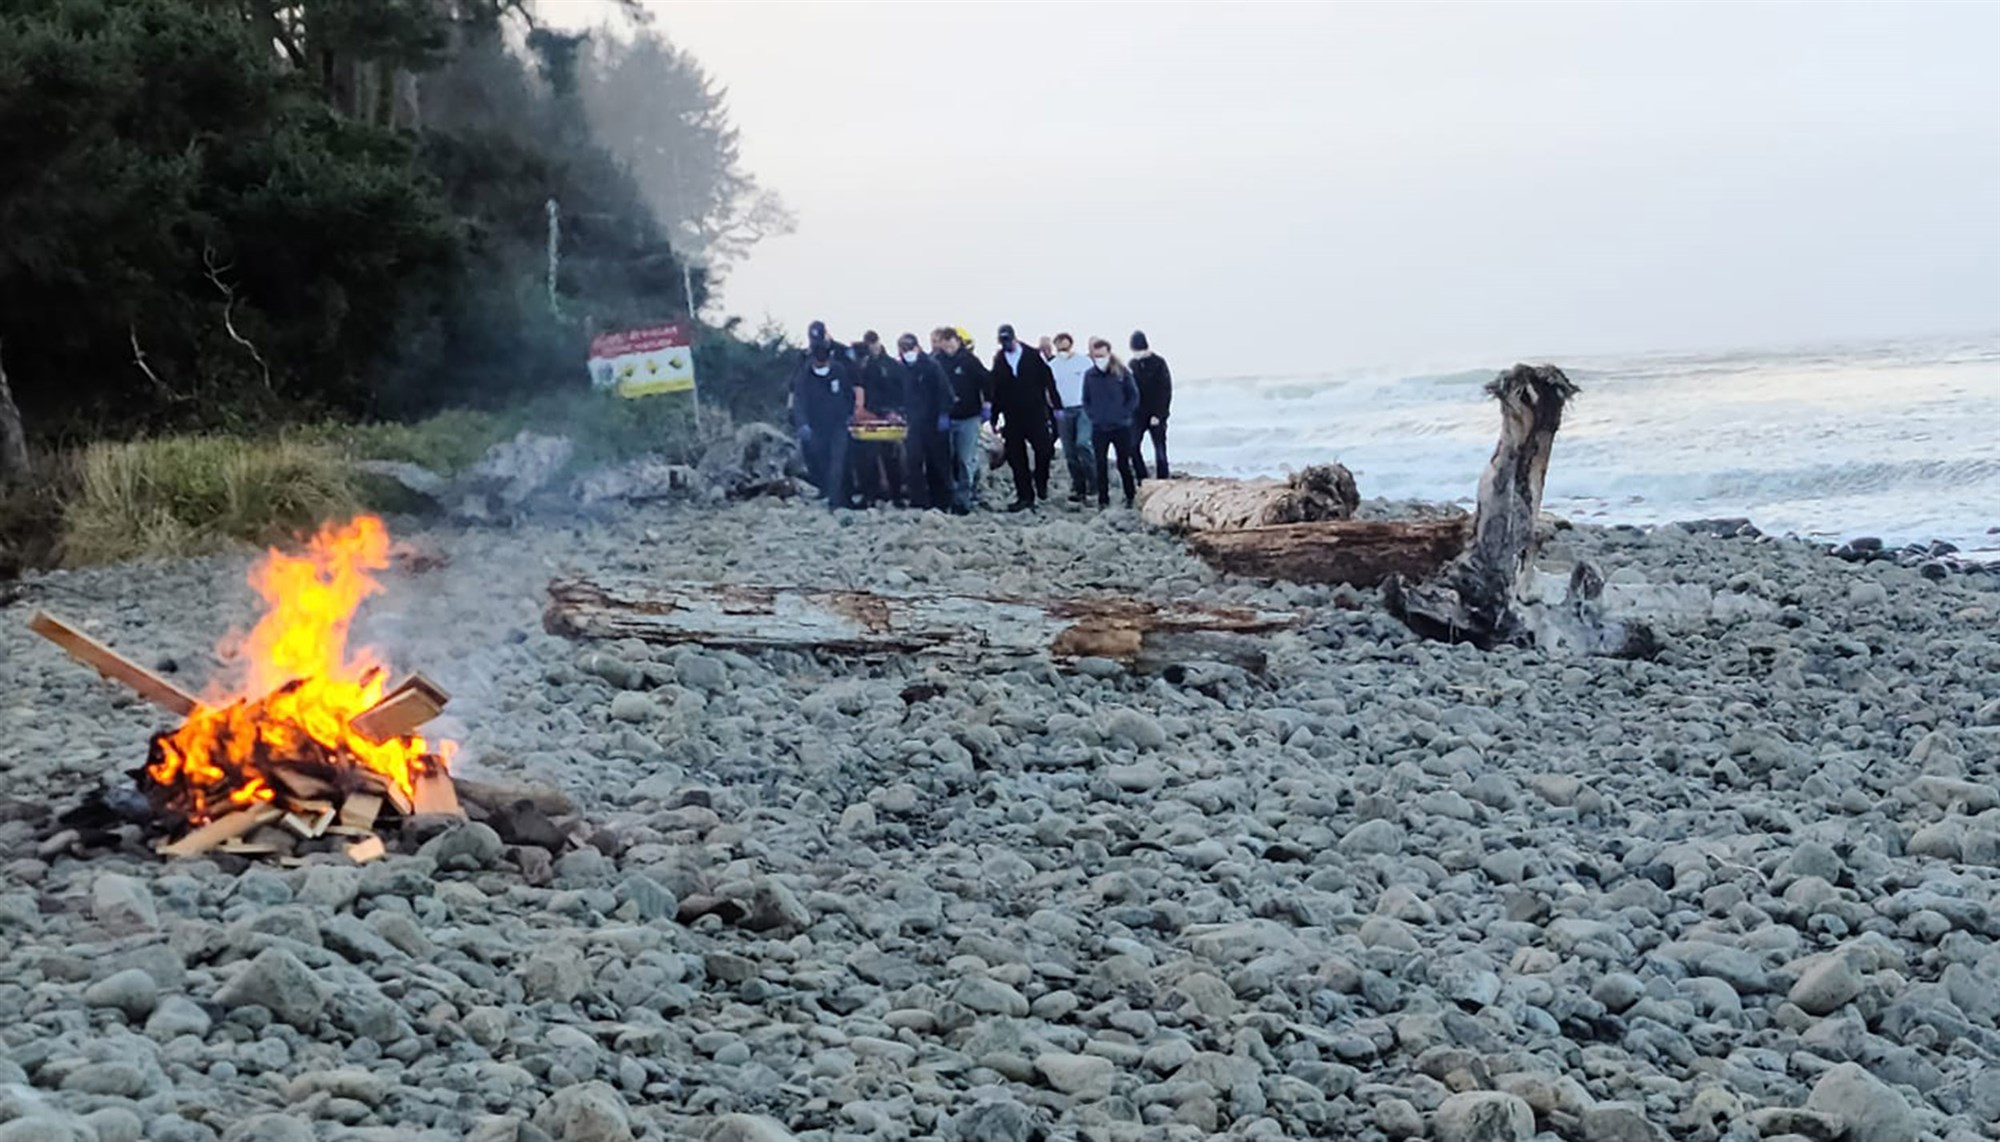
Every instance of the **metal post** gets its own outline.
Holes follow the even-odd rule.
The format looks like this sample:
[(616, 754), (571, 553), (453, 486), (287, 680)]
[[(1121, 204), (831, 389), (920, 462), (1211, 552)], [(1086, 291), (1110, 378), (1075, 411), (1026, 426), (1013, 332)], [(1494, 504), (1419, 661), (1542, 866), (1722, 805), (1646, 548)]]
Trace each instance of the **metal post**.
[(559, 207), (556, 199), (552, 197), (546, 201), (548, 235), (547, 244), (547, 288), (551, 315), (560, 321), (561, 315), (557, 286), (559, 263), (560, 229)]

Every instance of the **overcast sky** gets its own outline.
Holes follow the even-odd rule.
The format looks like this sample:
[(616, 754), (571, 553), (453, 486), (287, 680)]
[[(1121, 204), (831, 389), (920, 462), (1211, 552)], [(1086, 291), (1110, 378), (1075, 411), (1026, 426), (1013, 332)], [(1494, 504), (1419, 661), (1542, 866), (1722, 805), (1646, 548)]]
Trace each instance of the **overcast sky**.
[[(1143, 327), (1184, 376), (1291, 373), (1364, 366), (1484, 365), (1549, 354), (1748, 346), (2000, 328), (2000, 2), (1624, 3), (716, 3), (652, 0), (657, 26), (727, 84), (747, 166), (795, 208), (798, 233), (763, 244), (728, 282), (723, 307), (755, 321), (768, 314), (795, 333), (820, 316), (843, 338), (963, 323), (990, 349), (995, 324), (1116, 337)], [(544, 16), (591, 23), (597, 0), (544, 0)]]

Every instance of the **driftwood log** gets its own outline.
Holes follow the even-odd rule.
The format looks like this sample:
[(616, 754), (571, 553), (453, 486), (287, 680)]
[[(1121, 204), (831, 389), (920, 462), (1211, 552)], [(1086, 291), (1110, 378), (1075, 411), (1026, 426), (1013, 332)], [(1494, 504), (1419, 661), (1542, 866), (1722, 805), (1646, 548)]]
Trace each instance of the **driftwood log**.
[(1230, 531), (1197, 532), (1188, 541), (1197, 555), (1219, 570), (1247, 577), (1303, 583), (1344, 583), (1366, 588), (1378, 587), (1394, 575), (1417, 581), (1433, 575), (1463, 551), (1472, 532), (1471, 516), (1428, 520), (1344, 520)]
[(1350, 470), (1339, 464), (1313, 465), (1284, 479), (1184, 479), (1149, 481), (1139, 490), (1138, 507), (1143, 522), (1177, 532), (1229, 531), (1328, 520), (1350, 520), (1359, 504), (1358, 490)]
[(1462, 553), (1425, 581), (1412, 584), (1403, 576), (1391, 576), (1383, 585), (1390, 610), (1423, 637), (1490, 648), (1501, 645), (1534, 645), (1627, 657), (1655, 654), (1660, 646), (1649, 628), (1606, 621), (1600, 607), (1603, 577), (1585, 563), (1575, 567), (1567, 599), (1553, 607), (1530, 601), (1532, 572), (1539, 539), (1538, 522), (1548, 466), (1565, 407), (1579, 390), (1559, 368), (1551, 365), (1517, 365), (1489, 382), (1486, 391), (1500, 402), (1502, 433), (1480, 482), (1470, 541)]
[(1196, 662), (1224, 663), (1257, 674), (1265, 665), (1264, 635), (1299, 625), (1300, 615), (1237, 608), (1155, 603), (1130, 597), (1039, 599), (731, 584), (667, 583), (624, 579), (553, 581), (543, 623), (550, 632), (580, 639), (634, 638), (657, 644), (688, 643), (739, 650), (786, 650), (872, 657), (937, 653), (960, 659), (1045, 656), (1066, 662), (1084, 658), (1112, 659), (1142, 673), (1163, 673)]

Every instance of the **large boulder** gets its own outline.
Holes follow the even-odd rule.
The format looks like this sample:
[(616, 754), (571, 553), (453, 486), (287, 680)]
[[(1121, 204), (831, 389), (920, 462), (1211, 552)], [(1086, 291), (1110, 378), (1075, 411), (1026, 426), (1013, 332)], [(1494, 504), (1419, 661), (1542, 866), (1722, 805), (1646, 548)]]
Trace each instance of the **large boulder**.
[(510, 440), (493, 445), (479, 461), (455, 477), (447, 477), (412, 463), (393, 461), (358, 461), (353, 466), (357, 471), (391, 480), (409, 491), (436, 503), (455, 519), (470, 522), (506, 522), (561, 473), (573, 457), (574, 443), (567, 437), (539, 434), (524, 430)]
[(801, 494), (804, 470), (799, 444), (793, 435), (768, 424), (752, 423), (738, 428), (734, 434), (710, 445), (701, 458), (697, 469), (712, 485), (731, 498), (746, 498), (763, 495), (792, 496)]
[(646, 456), (635, 460), (590, 472), (576, 482), (573, 493), (585, 506), (610, 501), (634, 503), (698, 497), (707, 489), (708, 481), (698, 470), (683, 464), (671, 463), (659, 456)]

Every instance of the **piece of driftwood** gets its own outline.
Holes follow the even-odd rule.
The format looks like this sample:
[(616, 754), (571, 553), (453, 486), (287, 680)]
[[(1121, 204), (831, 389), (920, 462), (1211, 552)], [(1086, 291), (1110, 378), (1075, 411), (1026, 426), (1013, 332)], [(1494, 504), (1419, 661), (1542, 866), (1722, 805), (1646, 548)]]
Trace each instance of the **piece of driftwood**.
[(379, 743), (408, 735), (439, 715), (449, 701), (449, 694), (422, 674), (413, 674), (393, 688), (373, 706), (350, 720), (349, 727), (370, 741)]
[(1502, 433), (1480, 481), (1471, 538), (1464, 551), (1427, 580), (1415, 583), (1395, 575), (1383, 583), (1388, 607), (1420, 635), (1438, 640), (1471, 643), (1480, 647), (1540, 644), (1548, 647), (1627, 657), (1655, 654), (1660, 644), (1643, 625), (1606, 622), (1597, 604), (1603, 579), (1588, 565), (1579, 564), (1571, 581), (1570, 597), (1555, 607), (1529, 602), (1533, 563), (1539, 544), (1540, 507), (1553, 445), (1566, 406), (1579, 390), (1559, 368), (1551, 365), (1517, 365), (1490, 381), (1485, 390), (1501, 404)]
[(1192, 534), (1188, 540), (1192, 549), (1213, 568), (1242, 576), (1302, 583), (1344, 583), (1370, 588), (1379, 586), (1394, 574), (1417, 580), (1429, 577), (1462, 552), (1473, 529), (1470, 516), (1429, 520), (1343, 520)]
[(152, 671), (142, 667), (93, 639), (74, 626), (45, 612), (37, 611), (28, 622), (33, 632), (54, 643), (76, 660), (98, 671), (103, 677), (121, 683), (161, 708), (184, 717), (191, 715), (199, 706), (198, 700)]
[(1229, 531), (1317, 521), (1351, 519), (1360, 501), (1353, 475), (1340, 464), (1313, 465), (1284, 479), (1181, 479), (1148, 481), (1140, 490), (1137, 507), (1144, 523), (1179, 532)]
[(1298, 625), (1299, 615), (1236, 608), (1157, 603), (1130, 597), (1040, 599), (732, 584), (668, 583), (621, 579), (552, 582), (543, 624), (549, 631), (571, 637), (599, 639), (635, 638), (661, 644), (690, 643), (741, 650), (785, 649), (874, 657), (931, 653), (992, 657), (1049, 655), (1061, 661), (1092, 657), (1114, 659), (1142, 671), (1195, 657), (1263, 669), (1262, 635)]

